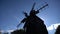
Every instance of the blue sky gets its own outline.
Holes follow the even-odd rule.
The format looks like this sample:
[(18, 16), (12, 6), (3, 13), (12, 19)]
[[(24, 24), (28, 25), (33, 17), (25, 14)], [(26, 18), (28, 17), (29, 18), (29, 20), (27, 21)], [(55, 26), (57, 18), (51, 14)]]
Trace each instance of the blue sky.
[[(36, 15), (39, 17), (43, 19), (47, 27), (48, 27), (53, 24), (58, 23), (60, 23), (60, 3), (59, 5), (60, 1), (60, 0), (0, 0), (0, 30), (5, 30), (3, 31), (16, 29), (16, 27), (23, 18), (25, 17), (23, 13), (22, 12), (24, 11), (28, 13), (29, 13), (31, 9), (34, 2), (36, 2), (35, 8), (34, 9), (36, 10), (40, 8), (42, 6), (46, 4), (45, 2), (46, 2), (50, 5), (49, 6), (39, 11), (42, 11), (38, 14)], [(19, 27), (22, 28), (23, 24)], [(53, 31), (54, 31), (54, 30), (53, 29)], [(51, 30), (51, 32), (52, 32), (52, 31)]]

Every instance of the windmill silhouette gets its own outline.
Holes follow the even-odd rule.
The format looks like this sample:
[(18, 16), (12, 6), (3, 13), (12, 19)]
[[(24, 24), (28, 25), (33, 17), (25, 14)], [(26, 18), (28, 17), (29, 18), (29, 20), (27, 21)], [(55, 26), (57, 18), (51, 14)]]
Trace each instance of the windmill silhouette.
[(19, 25), (18, 23), (17, 27), (20, 27), (18, 26), (22, 23), (25, 23), (23, 28), (24, 28), (25, 31), (26, 29), (26, 34), (48, 34), (48, 32), (45, 25), (43, 20), (37, 16), (35, 15), (39, 13), (39, 10), (40, 10), (46, 7), (47, 6), (49, 5), (47, 4), (45, 5), (41, 7), (41, 8), (36, 11), (35, 12), (34, 7), (36, 3), (34, 3), (30, 12), (29, 15), (25, 12), (24, 13), (25, 17), (21, 22)]

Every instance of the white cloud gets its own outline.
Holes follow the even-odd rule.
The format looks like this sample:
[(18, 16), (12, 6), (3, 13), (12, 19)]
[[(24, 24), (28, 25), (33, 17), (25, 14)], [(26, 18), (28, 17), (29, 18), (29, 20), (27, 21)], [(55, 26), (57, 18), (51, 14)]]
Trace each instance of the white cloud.
[(7, 30), (7, 32), (13, 32), (15, 30)]
[(47, 30), (53, 30), (54, 29), (52, 24), (51, 26), (47, 27)]
[(0, 30), (1, 33), (6, 33), (6, 32), (10, 33), (14, 31), (15, 30), (9, 30), (3, 31), (5, 30)]
[(51, 26), (47, 27), (47, 30), (50, 30), (57, 29), (58, 25), (60, 25), (60, 23), (55, 23), (57, 24), (52, 24)]
[(0, 32), (4, 32), (4, 30), (0, 30)]
[(54, 24), (54, 25), (55, 30), (58, 26), (59, 24), (60, 26), (60, 23), (56, 24)]

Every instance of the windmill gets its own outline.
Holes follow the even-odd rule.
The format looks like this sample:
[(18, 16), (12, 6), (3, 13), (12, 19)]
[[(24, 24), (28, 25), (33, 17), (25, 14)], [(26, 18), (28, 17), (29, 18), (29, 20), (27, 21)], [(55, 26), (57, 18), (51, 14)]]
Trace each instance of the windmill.
[[(22, 22), (23, 24), (26, 20), (26, 19), (29, 15), (25, 12), (22, 13), (24, 14), (26, 18), (24, 18), (21, 22), (21, 23), (20, 22), (17, 26), (17, 28), (21, 25)], [(45, 4), (45, 5), (41, 7), (41, 8), (37, 10), (37, 13), (36, 11), (35, 14), (39, 13), (39, 10), (41, 10), (47, 6), (49, 5), (47, 4)], [(31, 11), (34, 10), (35, 4), (37, 3), (34, 3), (32, 7)], [(34, 13), (35, 12), (30, 12), (30, 13)]]
[[(44, 21), (37, 16), (35, 15), (39, 13), (39, 10), (41, 10), (47, 6), (48, 6), (48, 4), (46, 4), (36, 11), (34, 9), (36, 3), (33, 4), (32, 8), (29, 14), (29, 15), (26, 12), (23, 12), (25, 16), (25, 18), (22, 20), (21, 23), (17, 25), (18, 28), (21, 23), (25, 23), (23, 27), (26, 32), (26, 34), (34, 34), (34, 33), (37, 33), (37, 34), (48, 34), (45, 24), (44, 24)], [(41, 31), (42, 30), (42, 31)], [(41, 33), (42, 32), (42, 33)]]

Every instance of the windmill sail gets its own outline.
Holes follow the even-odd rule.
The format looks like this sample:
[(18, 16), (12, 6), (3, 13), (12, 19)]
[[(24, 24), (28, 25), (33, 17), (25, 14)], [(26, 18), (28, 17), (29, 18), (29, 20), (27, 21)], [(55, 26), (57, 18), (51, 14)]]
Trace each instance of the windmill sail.
[(33, 10), (35, 6), (36, 3), (34, 3), (31, 10)]
[(39, 9), (37, 10), (40, 10), (46, 7), (47, 6), (49, 5), (47, 4), (43, 6)]

